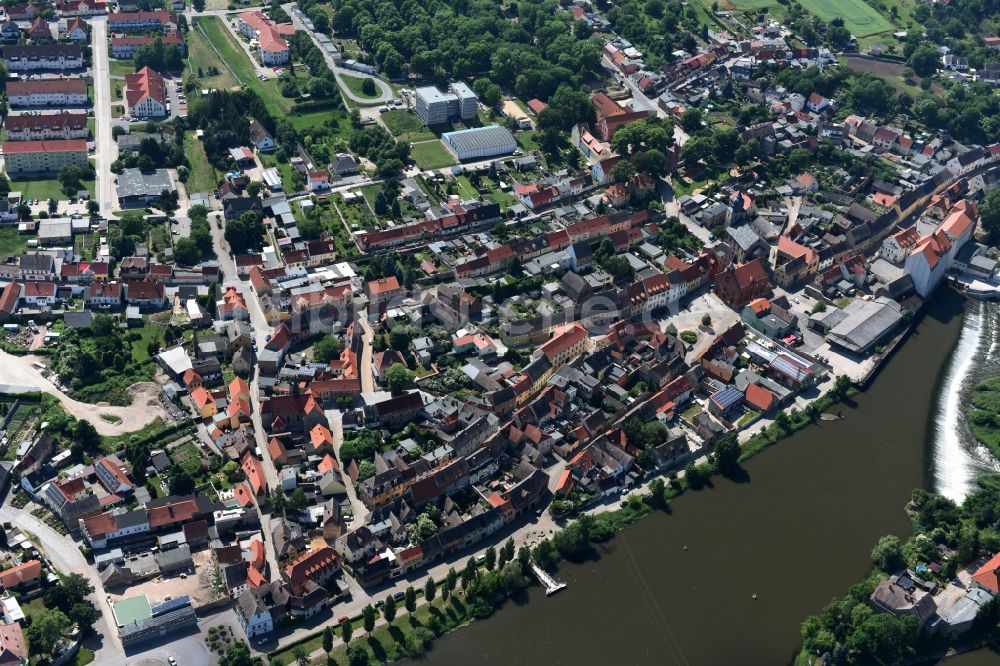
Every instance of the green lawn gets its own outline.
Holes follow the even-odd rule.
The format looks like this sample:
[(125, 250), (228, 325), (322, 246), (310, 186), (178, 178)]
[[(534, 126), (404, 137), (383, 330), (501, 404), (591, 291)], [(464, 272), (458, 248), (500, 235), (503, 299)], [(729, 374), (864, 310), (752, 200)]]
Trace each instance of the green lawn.
[(894, 30), (894, 26), (891, 22), (862, 0), (801, 0), (800, 5), (808, 12), (827, 22), (837, 18), (843, 19), (845, 27), (854, 35), (859, 38), (865, 37)]
[(417, 165), (422, 169), (437, 169), (453, 165), (457, 163), (454, 157), (444, 146), (439, 139), (412, 144), (411, 154)]
[(128, 74), (134, 73), (135, 69), (134, 64), (132, 60), (123, 60), (111, 59), (109, 62), (109, 73), (113, 76), (124, 76)]
[(476, 189), (465, 175), (461, 175), (456, 178), (456, 184), (459, 191), (459, 195), (464, 199), (474, 198), (478, 198), (479, 195)]
[(4, 258), (12, 256), (18, 256), (24, 253), (27, 248), (27, 242), (31, 236), (19, 234), (16, 226), (5, 226), (0, 229), (0, 258)]
[[(45, 201), (49, 199), (63, 200), (68, 198), (63, 192), (61, 183), (57, 179), (45, 180), (17, 180), (11, 179), (11, 191), (20, 191), (23, 199), (37, 199)], [(92, 197), (94, 194), (94, 180), (86, 180), (81, 182)]]
[(259, 158), (264, 168), (277, 168), (282, 179), (284, 189), (289, 193), (301, 188), (296, 187), (293, 175), (293, 170), (289, 162), (279, 162), (273, 154), (259, 154)]
[[(232, 35), (219, 17), (197, 17), (195, 21), (195, 28), (192, 32), (201, 32), (221, 55), (224, 62), (235, 74), (237, 82), (254, 90), (260, 95), (271, 114), (277, 117), (285, 116), (293, 105), (293, 100), (283, 97), (280, 92), (279, 79), (272, 79), (262, 82), (256, 76), (257, 71), (240, 45), (236, 43)], [(296, 77), (304, 80), (308, 78), (304, 73), (297, 70)]]
[(534, 131), (525, 131), (514, 134), (519, 145), (524, 152), (528, 153), (539, 149), (539, 145)]
[(205, 153), (203, 144), (196, 137), (194, 132), (188, 132), (185, 139), (185, 148), (191, 171), (185, 184), (188, 194), (203, 192), (209, 193), (214, 191), (220, 180), (219, 174), (209, 162)]
[(395, 109), (381, 114), (381, 118), (392, 135), (401, 141), (413, 142), (428, 141), (436, 138), (432, 131), (427, 130), (418, 117), (412, 111), (399, 109)]
[(341, 73), (341, 78), (348, 89), (356, 96), (363, 99), (376, 99), (380, 97), (380, 93), (377, 87), (375, 94), (366, 94), (363, 89), (364, 78), (342, 74)]
[(159, 328), (155, 327), (147, 320), (143, 328), (138, 330), (140, 337), (132, 343), (131, 355), (133, 360), (137, 362), (143, 362), (149, 359), (148, 348), (150, 342), (154, 339), (162, 340)]
[[(187, 35), (188, 55), (188, 70), (196, 80), (199, 88), (205, 88), (228, 89), (238, 85), (238, 81), (226, 66), (219, 56), (212, 48), (211, 43), (202, 31), (195, 28), (188, 31)], [(218, 70), (219, 74), (206, 75), (213, 68)], [(204, 74), (200, 77), (196, 74), (200, 70)]]

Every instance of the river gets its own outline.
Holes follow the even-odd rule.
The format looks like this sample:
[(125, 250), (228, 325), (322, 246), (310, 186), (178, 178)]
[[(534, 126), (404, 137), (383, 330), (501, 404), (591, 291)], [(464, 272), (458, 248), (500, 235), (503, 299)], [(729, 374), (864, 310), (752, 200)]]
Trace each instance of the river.
[[(871, 548), (883, 533), (908, 534), (910, 525), (903, 508), (914, 488), (936, 484), (955, 490), (966, 486), (976, 462), (934, 450), (935, 421), (946, 403), (935, 398), (937, 385), (949, 393), (953, 365), (964, 361), (972, 344), (963, 333), (963, 298), (943, 289), (906, 341), (869, 388), (843, 410), (846, 418), (809, 427), (746, 463), (747, 483), (716, 480), (714, 488), (686, 494), (672, 503), (671, 515), (653, 514), (599, 548), (599, 559), (582, 564), (563, 564), (557, 574), (569, 587), (550, 599), (535, 587), (520, 603), (508, 603), (489, 620), (477, 622), (437, 642), (427, 661), (434, 664), (723, 664), (773, 665), (791, 662), (799, 647), (799, 624), (868, 573)], [(927, 461), (960, 466), (963, 476), (935, 474)], [(989, 316), (979, 303), (970, 303), (969, 325), (987, 326), (973, 318)], [(976, 334), (976, 349), (983, 348), (983, 333)], [(960, 353), (952, 354), (961, 337)]]

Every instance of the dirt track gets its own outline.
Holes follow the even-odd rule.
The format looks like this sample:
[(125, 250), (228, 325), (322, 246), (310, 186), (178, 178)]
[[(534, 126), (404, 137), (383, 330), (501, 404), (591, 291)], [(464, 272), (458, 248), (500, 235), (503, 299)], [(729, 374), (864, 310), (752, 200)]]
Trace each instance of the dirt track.
[[(160, 405), (157, 399), (159, 388), (151, 382), (136, 383), (130, 389), (133, 399), (133, 404), (126, 407), (82, 403), (68, 397), (31, 365), (35, 360), (47, 364), (47, 358), (31, 356), (16, 356), (0, 351), (0, 383), (27, 386), (37, 386), (44, 392), (57, 397), (65, 410), (76, 418), (89, 420), (101, 435), (117, 435), (131, 432), (141, 429), (159, 417), (166, 418), (167, 414)], [(102, 415), (118, 418), (119, 422), (111, 423), (102, 418)]]

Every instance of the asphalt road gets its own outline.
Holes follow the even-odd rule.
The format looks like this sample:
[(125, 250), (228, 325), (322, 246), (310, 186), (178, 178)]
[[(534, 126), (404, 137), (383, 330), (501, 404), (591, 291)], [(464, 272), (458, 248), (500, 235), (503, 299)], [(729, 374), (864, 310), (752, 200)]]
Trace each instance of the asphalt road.
[(90, 596), (101, 614), (95, 624), (95, 629), (103, 638), (101, 646), (96, 652), (94, 662), (95, 666), (119, 666), (125, 662), (125, 655), (117, 634), (117, 626), (110, 608), (103, 596), (103, 588), (96, 568), (88, 564), (76, 544), (70, 537), (61, 535), (29, 513), (4, 504), (0, 509), (0, 521), (9, 521), (24, 531), (33, 534), (38, 538), (45, 556), (54, 567), (64, 574), (77, 573), (84, 575), (95, 588), (95, 593)]
[(112, 135), (112, 121), (106, 17), (91, 17), (94, 96), (96, 186), (95, 191), (102, 215), (109, 217), (117, 208), (117, 198), (115, 193), (114, 176), (111, 170), (111, 165), (117, 158), (117, 145)]

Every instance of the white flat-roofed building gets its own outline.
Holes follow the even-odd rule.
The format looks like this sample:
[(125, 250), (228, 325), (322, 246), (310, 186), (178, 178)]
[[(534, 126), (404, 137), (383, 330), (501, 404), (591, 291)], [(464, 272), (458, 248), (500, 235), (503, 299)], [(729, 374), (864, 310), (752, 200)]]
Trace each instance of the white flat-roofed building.
[(483, 127), (444, 133), (442, 139), (447, 147), (454, 153), (459, 160), (466, 160), (491, 157), (513, 153), (517, 148), (517, 144), (512, 134), (504, 127), (497, 125)]

